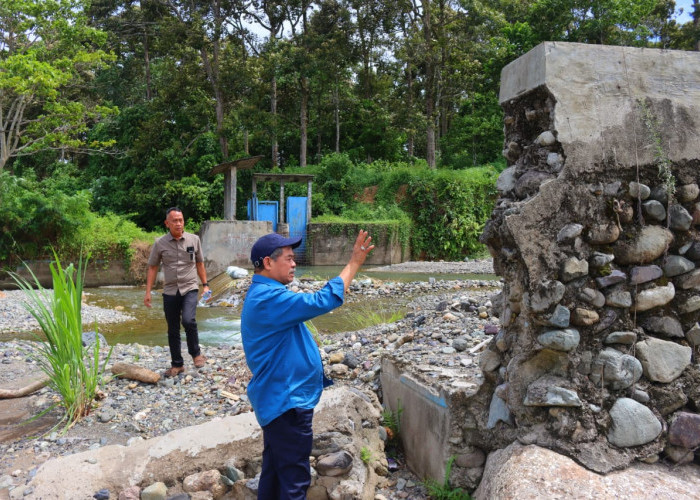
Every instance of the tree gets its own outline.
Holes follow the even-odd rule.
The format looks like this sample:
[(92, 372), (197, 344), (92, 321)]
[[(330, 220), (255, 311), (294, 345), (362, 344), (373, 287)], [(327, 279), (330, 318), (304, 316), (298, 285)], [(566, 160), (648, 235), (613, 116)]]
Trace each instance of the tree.
[(87, 99), (83, 92), (85, 85), (93, 79), (97, 70), (114, 58), (101, 49), (106, 39), (105, 33), (87, 26), (84, 0), (5, 0), (0, 5), (0, 22), (4, 36), (0, 40), (0, 171), (4, 169), (10, 158), (29, 155), (48, 149), (96, 151), (111, 145), (112, 141), (86, 143), (85, 134), (91, 124), (117, 111), (115, 107), (106, 106), (95, 100)]

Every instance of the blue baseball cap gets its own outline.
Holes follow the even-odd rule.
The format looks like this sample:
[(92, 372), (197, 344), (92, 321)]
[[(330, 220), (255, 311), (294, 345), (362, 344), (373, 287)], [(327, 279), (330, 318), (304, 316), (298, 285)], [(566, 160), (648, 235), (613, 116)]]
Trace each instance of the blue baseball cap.
[(276, 233), (271, 233), (261, 237), (256, 241), (251, 250), (251, 261), (255, 267), (262, 267), (262, 262), (264, 258), (270, 256), (276, 249), (289, 246), (289, 247), (294, 248), (298, 247), (301, 243), (303, 237), (286, 238)]

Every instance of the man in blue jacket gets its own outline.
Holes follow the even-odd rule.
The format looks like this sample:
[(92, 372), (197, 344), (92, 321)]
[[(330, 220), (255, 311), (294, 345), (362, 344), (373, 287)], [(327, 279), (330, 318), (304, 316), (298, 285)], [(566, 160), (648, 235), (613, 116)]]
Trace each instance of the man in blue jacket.
[(264, 445), (262, 470), (259, 482), (258, 499), (304, 499), (310, 483), (310, 468), (309, 459), (313, 441), (312, 426), (313, 410), (319, 400), (326, 381), (318, 347), (304, 322), (334, 309), (343, 304), (345, 292), (370, 251), (374, 248), (366, 231), (361, 229), (354, 244), (349, 262), (338, 276), (328, 281), (324, 288), (313, 294), (291, 292), (284, 286), (293, 281), (296, 266), (293, 249), (301, 244), (301, 238), (286, 238), (274, 233), (263, 236), (252, 246), (251, 257), (255, 272), (243, 306), (241, 321), (242, 340), (247, 362), (253, 376), (247, 388), (248, 396), (263, 431)]

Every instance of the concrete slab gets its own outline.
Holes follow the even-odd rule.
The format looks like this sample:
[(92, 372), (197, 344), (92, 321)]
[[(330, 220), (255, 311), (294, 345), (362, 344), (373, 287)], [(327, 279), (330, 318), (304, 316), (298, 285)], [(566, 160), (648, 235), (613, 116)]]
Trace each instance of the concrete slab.
[(222, 220), (220, 221), (207, 221), (202, 224), (199, 233), (208, 277), (212, 278), (225, 271), (228, 266), (251, 267), (250, 256), (250, 251), (257, 238), (272, 232), (272, 223), (268, 221), (240, 221)]

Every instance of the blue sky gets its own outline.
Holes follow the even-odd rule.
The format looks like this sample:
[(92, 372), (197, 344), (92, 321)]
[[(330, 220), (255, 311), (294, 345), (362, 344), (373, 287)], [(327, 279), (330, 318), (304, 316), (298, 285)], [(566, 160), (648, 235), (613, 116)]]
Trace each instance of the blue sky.
[(681, 24), (691, 21), (691, 14), (693, 10), (692, 5), (692, 0), (676, 0), (676, 10), (683, 8), (683, 14), (676, 17), (676, 21)]

